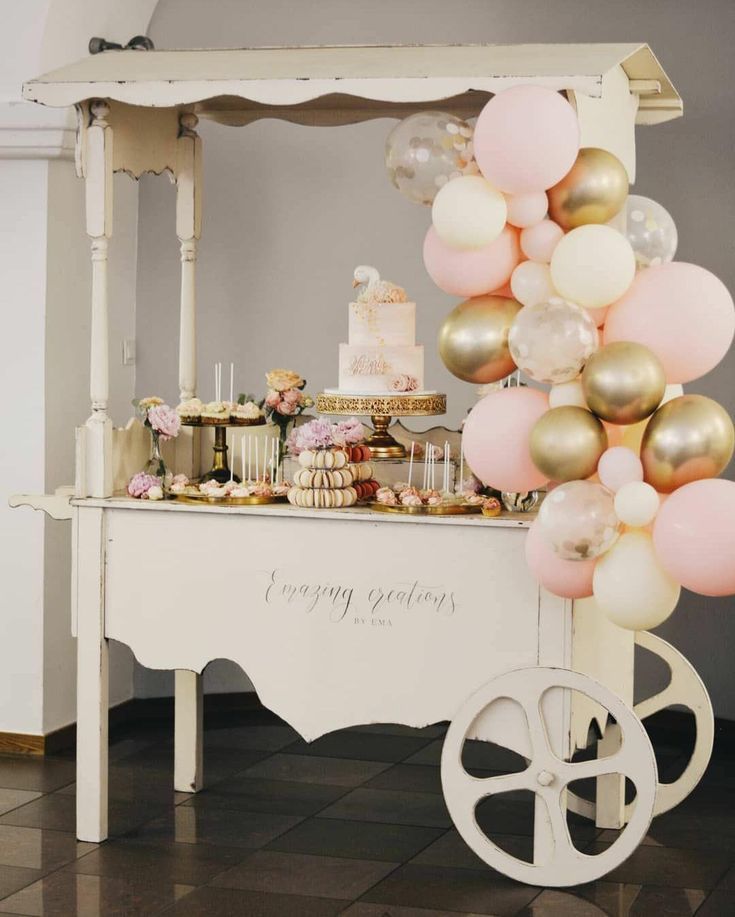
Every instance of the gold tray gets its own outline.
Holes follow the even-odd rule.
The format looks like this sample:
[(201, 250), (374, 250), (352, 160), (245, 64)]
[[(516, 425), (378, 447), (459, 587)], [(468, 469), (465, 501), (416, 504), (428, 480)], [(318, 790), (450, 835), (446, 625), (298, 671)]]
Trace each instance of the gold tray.
[(266, 421), (265, 417), (261, 417), (254, 419), (239, 418), (234, 420), (230, 418), (222, 420), (211, 418), (202, 418), (198, 420), (181, 420), (181, 425), (193, 427), (212, 426), (218, 427), (253, 426), (265, 425)]
[(482, 505), (464, 504), (414, 505), (388, 505), (370, 501), (368, 505), (370, 509), (378, 512), (420, 515), (434, 515), (438, 516), (449, 515), (456, 515), (477, 514), (482, 512)]
[(394, 417), (405, 416), (434, 416), (446, 413), (446, 394), (434, 392), (416, 394), (412, 393), (398, 393), (391, 395), (351, 395), (332, 392), (324, 392), (317, 395), (316, 408), (321, 413), (335, 415), (382, 416)]
[(287, 502), (287, 495), (261, 496), (239, 497), (219, 497), (202, 494), (168, 494), (166, 499), (185, 503), (215, 505), (224, 506), (247, 506), (264, 505)]

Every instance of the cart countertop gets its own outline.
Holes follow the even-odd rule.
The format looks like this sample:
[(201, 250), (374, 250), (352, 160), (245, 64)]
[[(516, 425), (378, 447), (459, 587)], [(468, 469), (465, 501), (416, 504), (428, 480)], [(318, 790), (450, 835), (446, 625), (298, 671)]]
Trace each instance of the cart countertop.
[(272, 516), (296, 519), (301, 518), (336, 519), (362, 522), (472, 526), (479, 527), (528, 528), (536, 517), (537, 513), (504, 513), (498, 517), (485, 517), (480, 514), (452, 516), (422, 516), (406, 514), (376, 512), (367, 507), (356, 507), (348, 509), (314, 509), (295, 507), (289, 504), (247, 505), (220, 506), (209, 504), (200, 505), (172, 500), (150, 501), (123, 496), (114, 496), (110, 498), (90, 498), (72, 499), (72, 505), (83, 508), (90, 507), (148, 512), (164, 512), (204, 514)]

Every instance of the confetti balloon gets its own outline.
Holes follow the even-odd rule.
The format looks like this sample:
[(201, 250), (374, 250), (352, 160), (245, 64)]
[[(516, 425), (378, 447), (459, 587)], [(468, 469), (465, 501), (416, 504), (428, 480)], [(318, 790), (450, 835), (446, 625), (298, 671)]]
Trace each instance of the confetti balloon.
[(538, 519), (542, 533), (556, 553), (563, 559), (580, 561), (595, 558), (608, 551), (619, 537), (620, 523), (615, 513), (613, 495), (600, 484), (585, 480), (577, 480), (562, 484), (552, 490), (542, 503)]
[(678, 241), (677, 229), (673, 219), (664, 207), (652, 199), (637, 195), (630, 195), (627, 200), (625, 211), (625, 234), (634, 251), (638, 269), (672, 261), (676, 252)]
[(473, 158), (472, 127), (453, 115), (439, 112), (427, 111), (410, 115), (393, 128), (386, 141), (385, 158), (388, 174), (393, 185), (406, 197), (414, 203), (431, 204), (439, 190), (451, 179), (468, 174), (476, 174), (478, 170)]
[(518, 314), (509, 334), (510, 352), (518, 367), (531, 378), (539, 382), (554, 384), (570, 381), (578, 377), (586, 362), (595, 351), (598, 344), (598, 333), (594, 322), (581, 307), (554, 296), (546, 302), (524, 307)]

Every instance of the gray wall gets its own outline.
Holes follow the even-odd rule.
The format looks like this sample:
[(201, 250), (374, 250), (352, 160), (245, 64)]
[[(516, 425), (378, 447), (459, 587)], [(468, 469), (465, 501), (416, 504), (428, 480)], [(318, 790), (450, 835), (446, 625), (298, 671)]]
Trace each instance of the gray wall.
[[(441, 365), (433, 345), (440, 322), (455, 302), (432, 286), (421, 264), (421, 245), (429, 210), (407, 203), (388, 183), (382, 165), (383, 142), (393, 122), (381, 121), (331, 129), (303, 128), (276, 121), (264, 121), (240, 130), (202, 123), (205, 153), (204, 228), (199, 271), (201, 394), (210, 396), (213, 361), (236, 361), (240, 388), (262, 390), (263, 373), (273, 365), (293, 366), (305, 375), (313, 392), (336, 381), (337, 343), (345, 338), (351, 271), (356, 263), (375, 263), (385, 276), (404, 285), (419, 305), (418, 338), (427, 345), (427, 382), (450, 395), (449, 423), (456, 424), (474, 400), (474, 390), (452, 378)], [(735, 262), (733, 256), (735, 81), (735, 5), (729, 0), (690, 3), (661, 0), (505, 0), (384, 0), (325, 0), (315, 3), (274, 0), (160, 0), (149, 31), (157, 47), (232, 47), (289, 44), (649, 41), (684, 99), (685, 119), (638, 131), (638, 192), (662, 201), (677, 221), (680, 238), (679, 257), (710, 268), (735, 291)], [(174, 189), (165, 178), (145, 177), (141, 183), (137, 306), (138, 395), (154, 392), (176, 398), (178, 254), (174, 228)], [(731, 660), (735, 637), (735, 602), (686, 595), (672, 620), (662, 630), (696, 665), (711, 690), (718, 713), (735, 719), (735, 694)], [(712, 373), (687, 388), (715, 397), (735, 413), (735, 352)], [(168, 691), (171, 680), (139, 671), (136, 689), (143, 694)], [(209, 688), (242, 684), (215, 666)]]

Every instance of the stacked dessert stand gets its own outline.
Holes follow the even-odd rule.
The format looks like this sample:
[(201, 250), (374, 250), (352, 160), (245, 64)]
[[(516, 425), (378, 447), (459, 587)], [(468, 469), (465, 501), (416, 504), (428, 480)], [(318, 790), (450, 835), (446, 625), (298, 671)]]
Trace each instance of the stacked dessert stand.
[(370, 447), (374, 460), (403, 459), (407, 455), (405, 447), (394, 438), (388, 429), (393, 417), (439, 416), (446, 413), (446, 395), (434, 392), (382, 395), (355, 395), (327, 390), (317, 396), (316, 403), (317, 410), (321, 413), (330, 415), (369, 416), (375, 430), (365, 443)]
[[(108, 776), (109, 640), (124, 642), (145, 666), (176, 671), (174, 781), (177, 791), (194, 793), (203, 788), (203, 670), (213, 659), (229, 658), (246, 670), (264, 704), (293, 725), (307, 741), (346, 726), (391, 722), (416, 727), (449, 720), (441, 761), (442, 785), (450, 814), (462, 837), (483, 860), (507, 876), (535, 885), (568, 886), (594, 881), (617, 867), (642, 842), (654, 815), (667, 811), (691, 793), (704, 772), (712, 749), (713, 716), (706, 690), (690, 664), (659, 637), (617, 629), (584, 600), (567, 601), (539, 588), (528, 574), (524, 556), (526, 519), (423, 518), (347, 510), (191, 505), (117, 497), (126, 483), (118, 473), (131, 449), (130, 430), (113, 430), (109, 406), (107, 251), (112, 232), (113, 172), (170, 174), (177, 185), (176, 231), (181, 247), (179, 398), (192, 398), (197, 389), (195, 267), (201, 224), (201, 141), (196, 130), (199, 116), (237, 126), (267, 117), (331, 126), (437, 108), (474, 118), (490, 95), (509, 86), (539, 83), (566, 94), (576, 106), (583, 135), (598, 137), (634, 171), (634, 124), (663, 122), (681, 114), (681, 100), (647, 44), (303, 48), (190, 51), (113, 51), (92, 56), (25, 84), (25, 99), (78, 110), (76, 167), (86, 183), (87, 232), (92, 244), (91, 417), (77, 432), (77, 478), (72, 494), (18, 495), (11, 500), (72, 521), (72, 628), (77, 640), (77, 837), (98, 843), (108, 836)], [(403, 458), (406, 452), (387, 432), (391, 417), (443, 414), (446, 398), (437, 394), (355, 397), (325, 392), (317, 403), (323, 413), (370, 415), (377, 429), (371, 446), (377, 458)], [(481, 830), (474, 811), (487, 796), (529, 789), (534, 795), (533, 857), (526, 861), (497, 846)], [(697, 736), (690, 764), (673, 783), (659, 785), (655, 756), (641, 720), (675, 703), (696, 713)], [(523, 756), (526, 765), (520, 773), (475, 777), (463, 764), (466, 739), (495, 741)], [(634, 703), (635, 644), (663, 659), (671, 675), (668, 689)], [(566, 825), (568, 807), (621, 834), (600, 852), (576, 850)], [(194, 478), (199, 462), (197, 437), (178, 437), (177, 468)], [(215, 425), (214, 479), (227, 475), (226, 428)], [(202, 544), (217, 544), (217, 576), (198, 576)], [(593, 802), (570, 795), (570, 783), (591, 777), (597, 788)], [(598, 758), (577, 762), (574, 752), (596, 746)], [(636, 786), (634, 806), (626, 806), (625, 778)]]

